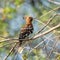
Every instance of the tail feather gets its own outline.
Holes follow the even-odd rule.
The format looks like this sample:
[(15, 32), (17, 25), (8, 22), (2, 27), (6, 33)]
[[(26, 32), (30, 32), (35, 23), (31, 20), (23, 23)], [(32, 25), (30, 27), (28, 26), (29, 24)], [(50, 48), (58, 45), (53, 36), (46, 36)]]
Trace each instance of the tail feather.
[(24, 49), (23, 47), (19, 47), (18, 50), (19, 53), (22, 53)]

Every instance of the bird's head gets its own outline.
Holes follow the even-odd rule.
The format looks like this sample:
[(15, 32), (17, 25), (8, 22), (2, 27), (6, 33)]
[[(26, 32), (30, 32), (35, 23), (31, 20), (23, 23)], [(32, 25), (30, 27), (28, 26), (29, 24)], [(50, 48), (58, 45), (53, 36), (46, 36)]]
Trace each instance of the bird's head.
[(27, 24), (28, 24), (32, 23), (33, 19), (33, 17), (29, 16), (24, 16), (23, 19), (25, 19)]

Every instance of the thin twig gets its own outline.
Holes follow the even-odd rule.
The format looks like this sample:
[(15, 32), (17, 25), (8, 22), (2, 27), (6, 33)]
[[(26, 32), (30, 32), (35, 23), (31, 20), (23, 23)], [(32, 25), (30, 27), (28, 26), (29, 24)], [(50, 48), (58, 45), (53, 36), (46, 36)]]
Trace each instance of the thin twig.
[[(46, 39), (42, 41), (38, 44), (32, 49), (31, 49), (29, 53), (30, 53), (39, 46), (45, 42), (48, 38), (44, 36)], [(51, 39), (49, 39), (50, 40), (54, 39), (55, 38), (60, 37), (60, 36), (57, 36)], [(47, 47), (47, 45), (46, 45), (43, 47)]]
[(0, 36), (0, 37), (6, 39), (10, 39), (8, 37)]
[[(52, 39), (59, 38), (60, 37), (60, 35), (55, 37)], [(46, 42), (48, 43), (42, 48), (45, 48), (48, 44), (50, 42)], [(50, 38), (49, 40), (51, 40)]]
[(56, 25), (55, 27), (53, 27), (47, 31), (44, 32), (37, 35), (32, 38), (35, 39), (47, 34), (52, 31), (60, 27), (60, 24)]
[(46, 25), (39, 31), (35, 34), (34, 33), (34, 37), (36, 35), (45, 29), (48, 25), (53, 19), (57, 14), (54, 14), (48, 21)]
[[(46, 39), (40, 42), (40, 43), (35, 46), (32, 50), (30, 50), (30, 53), (36, 48), (45, 42), (46, 40), (48, 40), (49, 38), (47, 38), (46, 36), (44, 36)], [(51, 40), (51, 39), (50, 39)]]
[(14, 42), (16, 41), (9, 43), (5, 44), (2, 46), (0, 46), (0, 48), (10, 45), (14, 43), (20, 43), (18, 42)]
[(47, 40), (44, 40), (42, 41), (38, 44), (32, 49), (31, 49), (29, 53), (30, 53), (36, 48), (40, 45), (45, 41)]
[(60, 55), (60, 53), (56, 52), (52, 52), (56, 54), (56, 55)]
[(9, 53), (4, 59), (4, 60), (8, 60), (7, 59), (16, 46), (18, 44), (15, 44), (11, 49), (9, 52)]
[(57, 41), (57, 39), (53, 46), (48, 56), (50, 57), (52, 52), (53, 52), (54, 49), (56, 45)]
[(60, 2), (53, 1), (51, 0), (47, 0), (50, 2), (57, 5), (60, 5)]
[[(52, 19), (56, 16), (60, 16), (60, 13), (58, 13), (54, 14), (48, 21), (47, 24), (45, 24), (39, 20), (35, 20), (38, 22), (43, 24), (44, 26), (42, 29), (35, 33), (33, 37), (39, 33), (45, 28), (47, 27), (50, 28), (48, 25), (50, 22), (51, 24)], [(31, 38), (32, 38), (32, 37), (31, 36)]]
[(18, 42), (19, 39), (17, 38), (13, 38), (15, 39), (5, 39), (1, 41), (0, 42), (0, 43), (10, 41), (14, 41)]
[(16, 60), (15, 56), (17, 55), (17, 51), (14, 51), (13, 55), (14, 53), (14, 55), (12, 59), (12, 60)]
[[(48, 58), (49, 58), (54, 49), (57, 44), (56, 45), (57, 41), (57, 39), (53, 46), (48, 56)], [(51, 39), (59, 38), (60, 36), (57, 36)], [(43, 48), (47, 47), (47, 44), (43, 47)], [(50, 38), (49, 40), (51, 40)]]
[(50, 57), (52, 52), (53, 52), (54, 49), (57, 44), (57, 40), (56, 39), (55, 43), (54, 43), (52, 48), (48, 56)]
[(55, 11), (59, 9), (60, 7), (57, 7), (53, 9), (46, 13), (41, 16), (40, 17), (39, 19), (45, 16), (53, 11)]
[[(44, 46), (43, 47), (45, 46), (45, 52), (46, 52), (46, 60), (49, 60), (49, 57), (48, 57), (47, 46), (45, 46), (46, 44), (45, 41), (44, 41)], [(49, 39), (52, 36), (52, 34), (47, 37), (46, 37), (46, 41), (48, 39), (49, 40)], [(50, 39), (51, 41), (52, 39)], [(45, 40), (43, 39), (43, 40)]]

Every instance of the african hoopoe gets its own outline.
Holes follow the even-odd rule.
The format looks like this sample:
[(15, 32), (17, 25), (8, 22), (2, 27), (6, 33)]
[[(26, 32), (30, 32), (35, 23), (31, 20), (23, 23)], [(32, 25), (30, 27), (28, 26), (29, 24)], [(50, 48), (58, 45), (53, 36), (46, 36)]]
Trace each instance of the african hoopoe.
[(25, 39), (27, 37), (32, 33), (33, 33), (33, 27), (32, 20), (33, 22), (33, 17), (27, 16), (24, 17), (24, 18), (26, 21), (26, 23), (24, 27), (22, 27), (20, 32), (19, 37), (20, 41), (19, 39), (20, 45), (21, 45), (23, 41), (23, 40), (20, 39)]

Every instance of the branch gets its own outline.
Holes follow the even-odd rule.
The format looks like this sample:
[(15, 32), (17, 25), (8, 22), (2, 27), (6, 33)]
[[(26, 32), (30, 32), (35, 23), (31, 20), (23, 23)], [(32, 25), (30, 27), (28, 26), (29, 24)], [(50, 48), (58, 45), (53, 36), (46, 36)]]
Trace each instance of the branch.
[(59, 9), (60, 7), (57, 7), (53, 9), (46, 13), (41, 16), (40, 17), (39, 19), (50, 13)]
[[(34, 47), (33, 46), (33, 50), (32, 48), (29, 53), (30, 53), (36, 48), (42, 44), (47, 40), (49, 40), (47, 39), (51, 37), (50, 36), (48, 37), (43, 36), (46, 38), (46, 39), (42, 41)], [(52, 41), (52, 39), (59, 38), (60, 36), (56, 36), (56, 37), (50, 39), (48, 39)], [(47, 46), (46, 44), (43, 48), (47, 47)]]
[(39, 31), (35, 34), (34, 35), (38, 34), (39, 33), (47, 27), (48, 25), (53, 19), (57, 14), (54, 14), (48, 21), (46, 25)]
[[(42, 29), (35, 33), (33, 37), (37, 34), (39, 33), (47, 27), (50, 28), (48, 25), (50, 23), (51, 23), (55, 16), (60, 16), (60, 13), (58, 13), (54, 14), (50, 19), (49, 18), (47, 24), (45, 24), (39, 20), (35, 20), (38, 22), (43, 24), (44, 26)], [(35, 17), (34, 19), (36, 19)]]
[(15, 43), (20, 43), (18, 42), (13, 41), (15, 42), (10, 42), (1, 46), (0, 47), (1, 48), (6, 46), (11, 45)]
[(60, 2), (53, 1), (51, 0), (47, 0), (50, 2), (57, 5), (60, 5)]
[(48, 57), (50, 57), (52, 52), (54, 51), (55, 47), (57, 44), (57, 40), (56, 40), (52, 47), (51, 51), (49, 53)]
[(1, 38), (8, 39), (8, 37), (0, 36)]
[[(55, 37), (52, 39), (60, 38), (60, 35)], [(43, 47), (44, 49), (48, 44), (50, 42), (47, 42), (45, 46), (45, 47)], [(51, 40), (50, 38), (49, 40)]]
[(20, 39), (16, 38), (14, 39), (7, 39), (0, 41), (0, 43), (5, 42), (7, 42), (11, 41), (14, 42), (12, 41), (19, 42), (18, 40)]
[(58, 26), (53, 27), (47, 31), (46, 31), (35, 36), (32, 38), (35, 39), (45, 35), (54, 30), (60, 27), (60, 24), (56, 25)]
[(11, 53), (13, 51), (17, 44), (15, 44), (11, 49), (9, 52), (9, 54), (3, 59), (6, 60)]
[[(48, 56), (50, 57), (52, 52), (54, 52), (55, 48), (56, 45), (57, 47), (57, 42), (59, 41), (56, 40), (53, 45), (51, 50)], [(56, 36), (55, 39), (60, 37), (60, 36)]]
[(3, 8), (0, 8), (0, 13), (3, 13)]
[(30, 53), (36, 48), (46, 41), (46, 39), (42, 41), (38, 44), (32, 49), (31, 49), (29, 53)]
[(56, 52), (52, 52), (56, 54), (56, 55), (60, 55), (60, 53)]

